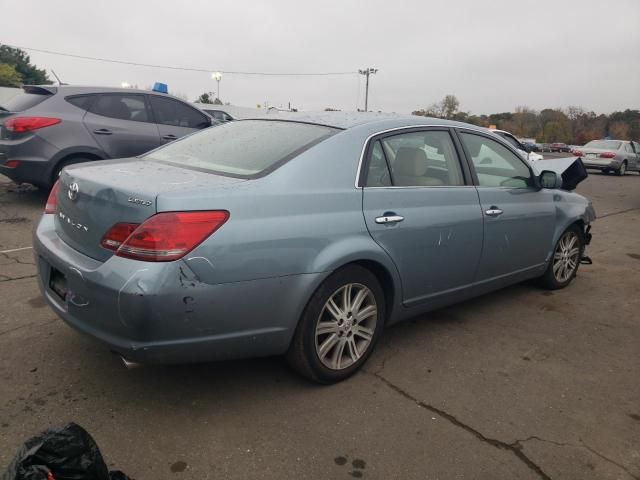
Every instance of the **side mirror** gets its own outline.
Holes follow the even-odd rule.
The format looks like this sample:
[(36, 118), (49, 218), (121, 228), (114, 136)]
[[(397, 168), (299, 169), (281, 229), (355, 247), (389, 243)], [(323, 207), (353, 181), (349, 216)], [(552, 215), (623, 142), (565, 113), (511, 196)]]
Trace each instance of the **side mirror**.
[(539, 176), (539, 182), (541, 187), (547, 189), (555, 189), (562, 188), (563, 182), (561, 175), (549, 170), (546, 170), (541, 172)]

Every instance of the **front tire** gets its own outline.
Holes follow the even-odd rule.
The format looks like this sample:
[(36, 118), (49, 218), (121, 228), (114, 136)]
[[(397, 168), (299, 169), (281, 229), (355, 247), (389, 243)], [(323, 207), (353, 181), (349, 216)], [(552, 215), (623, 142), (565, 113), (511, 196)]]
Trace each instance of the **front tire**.
[(286, 356), (291, 367), (304, 376), (319, 383), (329, 384), (344, 380), (361, 368), (371, 354), (384, 326), (385, 306), (384, 294), (379, 282), (371, 272), (357, 265), (350, 265), (336, 271), (325, 280), (312, 296), (298, 324), (291, 344)]
[(553, 254), (546, 271), (541, 278), (541, 282), (544, 287), (552, 290), (565, 288), (576, 276), (584, 251), (584, 236), (581, 228), (577, 225), (571, 225), (560, 237), (554, 249)]

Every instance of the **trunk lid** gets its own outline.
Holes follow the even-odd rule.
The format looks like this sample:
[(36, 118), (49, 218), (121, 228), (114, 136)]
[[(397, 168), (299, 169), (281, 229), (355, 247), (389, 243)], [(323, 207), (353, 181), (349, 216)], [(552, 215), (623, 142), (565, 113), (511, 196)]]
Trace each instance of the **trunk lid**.
[(55, 216), (56, 230), (61, 239), (78, 251), (97, 260), (105, 261), (114, 253), (100, 246), (100, 242), (105, 233), (116, 223), (122, 222), (139, 224), (157, 212), (157, 198), (159, 194), (180, 190), (192, 191), (199, 188), (214, 188), (244, 182), (245, 180), (196, 171), (153, 161), (134, 159), (104, 161), (73, 165), (65, 168), (61, 174), (57, 198), (57, 210)]

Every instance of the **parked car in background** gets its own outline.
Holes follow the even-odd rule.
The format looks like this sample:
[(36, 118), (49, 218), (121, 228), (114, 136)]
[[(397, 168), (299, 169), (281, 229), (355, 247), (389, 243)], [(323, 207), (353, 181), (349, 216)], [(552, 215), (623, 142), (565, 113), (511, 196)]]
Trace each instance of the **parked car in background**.
[(530, 152), (540, 152), (540, 147), (537, 143), (529, 142), (521, 142), (524, 147)]
[(538, 154), (527, 148), (527, 146), (521, 143), (514, 135), (509, 132), (502, 130), (494, 129), (490, 129), (489, 131), (499, 136), (505, 140), (518, 150), (519, 153), (526, 159), (532, 163), (543, 159), (542, 155)]
[(218, 123), (209, 116), (181, 100), (166, 94), (132, 89), (70, 86), (25, 86), (22, 93), (0, 107), (0, 172), (17, 182), (30, 183), (44, 189), (50, 188), (62, 168), (71, 164), (104, 159), (136, 156), (193, 132)]
[(627, 171), (637, 171), (640, 175), (640, 145), (636, 142), (616, 140), (594, 140), (589, 142), (574, 153), (578, 156), (581, 156), (584, 164), (587, 168), (598, 169), (605, 173), (612, 172), (612, 171), (621, 176), (625, 175)]
[[(570, 179), (550, 170), (539, 173), (508, 143), (481, 127), (438, 119), (371, 114), (335, 113), (234, 121), (189, 136), (137, 158), (65, 167), (33, 236), (40, 288), (50, 307), (71, 326), (99, 340), (131, 362), (175, 363), (284, 354), (298, 372), (323, 384), (343, 380), (358, 370), (369, 357), (385, 326), (455, 302), (536, 277), (550, 289), (564, 288), (574, 279), (590, 236), (589, 226), (596, 216), (588, 199), (562, 189)], [(554, 160), (540, 162), (551, 168)]]
[(551, 152), (551, 144), (547, 143), (542, 143), (541, 146), (540, 151), (543, 152)]
[(568, 145), (564, 143), (560, 143), (556, 142), (557, 143), (551, 143), (550, 148), (550, 152), (556, 152), (561, 153), (565, 152), (566, 153), (570, 153), (571, 149)]

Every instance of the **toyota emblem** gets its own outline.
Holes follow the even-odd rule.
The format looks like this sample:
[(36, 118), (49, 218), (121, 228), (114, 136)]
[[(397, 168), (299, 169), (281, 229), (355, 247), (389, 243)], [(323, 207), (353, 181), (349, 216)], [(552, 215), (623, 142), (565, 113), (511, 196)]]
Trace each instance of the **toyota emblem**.
[(73, 182), (75, 183), (70, 184), (68, 191), (68, 195), (69, 199), (73, 201), (76, 200), (79, 191), (79, 187), (77, 183)]

